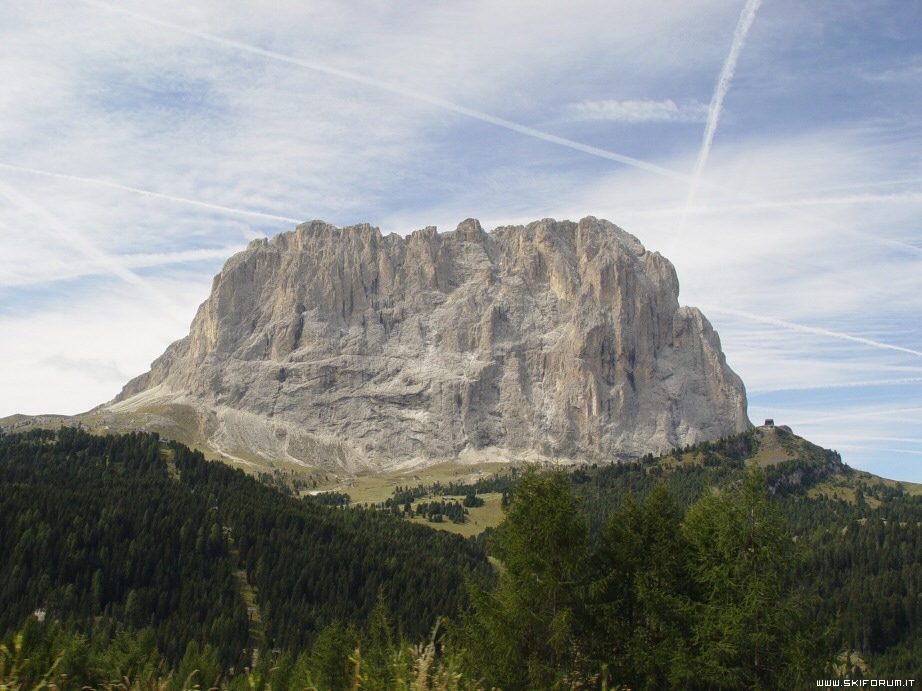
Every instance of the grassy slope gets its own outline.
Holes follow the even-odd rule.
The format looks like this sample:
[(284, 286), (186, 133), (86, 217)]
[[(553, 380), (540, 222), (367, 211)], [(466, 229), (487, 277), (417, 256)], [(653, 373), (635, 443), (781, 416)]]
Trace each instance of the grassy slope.
[[(502, 520), (504, 516), (501, 505), (502, 497), (500, 493), (485, 493), (477, 495), (485, 501), (484, 506), (473, 508), (467, 508), (468, 514), (466, 522), (462, 524), (456, 524), (447, 519), (440, 523), (431, 523), (423, 517), (415, 517), (411, 520), (416, 523), (458, 534), (464, 537), (471, 537), (479, 534), (489, 527), (496, 527)], [(450, 497), (446, 495), (438, 498), (453, 498), (461, 501), (463, 496)], [(416, 506), (414, 502), (414, 511)]]

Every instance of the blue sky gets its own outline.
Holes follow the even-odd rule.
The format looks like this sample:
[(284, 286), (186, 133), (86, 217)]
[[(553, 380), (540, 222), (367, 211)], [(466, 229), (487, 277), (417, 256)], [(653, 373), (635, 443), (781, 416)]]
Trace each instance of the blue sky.
[(893, 478), (922, 482), (922, 77), (922, 5), (916, 2), (746, 0), (510, 2), (497, 1), (289, 2), (39, 0), (0, 7), (0, 414), (78, 413), (107, 400), (183, 334), (225, 259), (252, 239), (289, 230), (300, 220), (320, 219), (342, 225), (369, 221), (386, 232), (406, 233), (433, 224), (446, 231), (472, 216), (488, 228), (546, 218), (608, 218), (674, 262), (681, 282), (681, 303), (700, 306), (719, 331), (728, 361), (746, 382), (753, 422), (770, 417), (817, 443), (839, 450), (848, 464)]

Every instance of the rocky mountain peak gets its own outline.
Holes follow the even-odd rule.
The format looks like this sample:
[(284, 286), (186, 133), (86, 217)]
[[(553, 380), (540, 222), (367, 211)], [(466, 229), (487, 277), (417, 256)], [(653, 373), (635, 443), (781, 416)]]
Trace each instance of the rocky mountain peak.
[(227, 262), (197, 314), (187, 337), (171, 345), (147, 373), (130, 382), (109, 407), (113, 412), (146, 409), (193, 411), (203, 442), (225, 454), (251, 460), (280, 459), (324, 467), (388, 467), (407, 462), (432, 462), (459, 457), (624, 459), (735, 433), (749, 427), (743, 384), (727, 365), (716, 333), (698, 309), (678, 305), (678, 279), (671, 263), (610, 222), (589, 217), (578, 222), (547, 220), (485, 232), (476, 219), (466, 219), (452, 232), (439, 233), (433, 226), (400, 237), (366, 224), (342, 228), (315, 220), (268, 240), (257, 240)]

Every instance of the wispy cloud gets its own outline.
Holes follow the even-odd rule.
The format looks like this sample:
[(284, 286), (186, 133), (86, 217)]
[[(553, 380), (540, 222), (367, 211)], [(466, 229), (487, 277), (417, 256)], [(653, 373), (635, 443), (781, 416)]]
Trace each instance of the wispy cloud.
[(808, 425), (831, 421), (841, 421), (851, 419), (862, 419), (880, 417), (907, 422), (922, 420), (922, 407), (913, 407), (911, 408), (883, 409), (868, 409), (845, 411), (840, 411), (833, 413), (816, 415), (802, 420), (801, 424)]
[(90, 5), (129, 16), (135, 19), (220, 45), (225, 47), (322, 73), (411, 99), (543, 141), (623, 164), (665, 177), (683, 179), (684, 175), (643, 160), (558, 136), (453, 102), (434, 95), (365, 75), (327, 65), (316, 61), (306, 60), (176, 24), (95, 0), (80, 0)]
[(250, 210), (227, 206), (144, 189), (109, 181), (42, 170), (0, 162), (0, 169), (70, 181), (100, 186), (150, 197), (225, 213), (297, 224), (299, 219), (282, 216), (261, 211)]
[[(887, 447), (846, 444), (838, 447), (839, 451), (853, 451), (870, 453), (878, 457), (882, 454), (890, 456), (894, 454), (898, 455), (905, 454), (913, 456), (917, 456), (922, 455), (922, 450), (916, 449)], [(900, 475), (908, 473), (915, 475), (913, 468), (900, 468), (891, 464), (885, 464), (878, 462), (871, 461), (866, 465), (872, 469), (882, 474), (886, 477), (893, 477), (894, 470)]]
[(843, 196), (807, 197), (795, 197), (791, 198), (754, 200), (735, 204), (703, 204), (686, 207), (678, 207), (651, 209), (638, 213), (642, 215), (661, 216), (675, 215), (684, 211), (688, 214), (705, 214), (744, 210), (751, 211), (778, 209), (787, 210), (806, 207), (841, 206), (850, 206), (862, 204), (896, 204), (905, 203), (916, 204), (922, 201), (922, 191), (906, 191), (886, 194), (877, 194), (869, 193)]
[(648, 99), (638, 99), (634, 100), (588, 100), (564, 106), (564, 119), (572, 121), (638, 123), (691, 123), (706, 122), (708, 114), (708, 106), (695, 101), (679, 104), (671, 99), (656, 101)]
[(909, 81), (919, 81), (922, 77), (922, 62), (918, 56), (914, 56), (914, 58), (907, 64), (896, 67), (889, 67), (878, 71), (868, 70), (862, 72), (862, 76), (870, 81), (876, 81), (888, 83), (904, 84)]
[(114, 397), (128, 378), (141, 374), (169, 343), (184, 335), (199, 303), (207, 297), (211, 276), (202, 276), (195, 283), (160, 276), (150, 279), (160, 294), (166, 295), (175, 309), (165, 313), (147, 290), (113, 279), (86, 286), (79, 291), (68, 285), (69, 295), (10, 314), (0, 314), (0, 330), (5, 335), (0, 341), (0, 375), (4, 390), (2, 416), (18, 412), (30, 414), (53, 413), (73, 414), (87, 410)]
[(99, 382), (111, 385), (123, 384), (132, 376), (132, 372), (126, 372), (115, 361), (90, 358), (72, 358), (63, 353), (57, 353), (51, 356), (43, 358), (40, 363), (63, 372), (84, 374)]

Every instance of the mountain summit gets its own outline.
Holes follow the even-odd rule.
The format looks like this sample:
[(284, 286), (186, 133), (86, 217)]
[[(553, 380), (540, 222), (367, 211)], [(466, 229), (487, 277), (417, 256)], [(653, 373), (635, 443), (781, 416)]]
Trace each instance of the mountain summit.
[(169, 346), (147, 373), (129, 382), (107, 409), (111, 413), (147, 412), (159, 427), (181, 427), (217, 452), (251, 462), (288, 461), (326, 468), (369, 469), (458, 458), (615, 460), (630, 458), (739, 432), (749, 427), (744, 386), (725, 361), (718, 336), (700, 310), (678, 305), (678, 281), (672, 263), (608, 221), (587, 217), (577, 223), (547, 219), (485, 232), (473, 218), (440, 235), (432, 226), (402, 238), (366, 224), (342, 228), (318, 221), (301, 224), (294, 231), (254, 242), (227, 262), (193, 321), (189, 335)]

